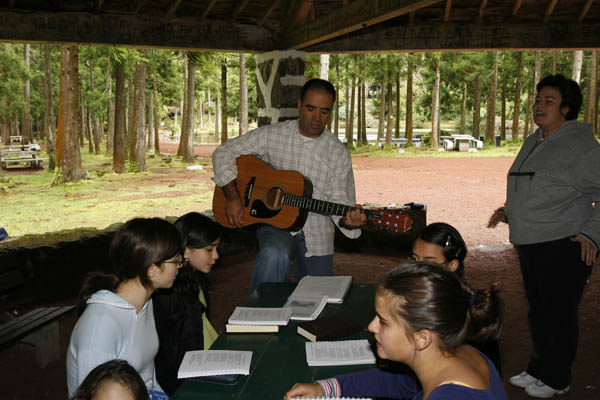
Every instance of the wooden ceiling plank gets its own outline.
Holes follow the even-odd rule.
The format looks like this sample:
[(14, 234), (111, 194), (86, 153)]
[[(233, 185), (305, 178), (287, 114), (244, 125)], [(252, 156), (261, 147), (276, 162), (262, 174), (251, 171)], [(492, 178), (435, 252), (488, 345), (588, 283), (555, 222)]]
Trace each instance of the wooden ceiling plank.
[(310, 6), (309, 15), (309, 19), (310, 21), (314, 21), (316, 18), (316, 14), (315, 5), (313, 1), (311, 8)]
[(279, 48), (294, 48), (299, 49), (358, 30), (362, 29), (417, 10), (444, 1), (442, 0), (379, 0), (374, 7), (372, 0), (355, 0), (348, 5), (340, 8), (326, 15), (319, 17), (314, 21), (307, 23), (300, 27), (293, 28), (288, 24)]
[(512, 16), (516, 16), (519, 11), (520, 7), (521, 7), (522, 3), (523, 0), (516, 0), (514, 5), (513, 8), (512, 12)]
[(172, 4), (169, 8), (166, 14), (167, 18), (172, 18), (175, 14), (177, 10), (180, 5), (182, 0), (174, 0)]
[(104, 0), (97, 0), (96, 10), (100, 10), (104, 2)]
[(217, 0), (210, 0), (209, 4), (208, 4), (206, 9), (203, 13), (201, 17), (201, 19), (207, 18), (206, 17), (213, 7), (215, 5), (216, 1)]
[(312, 7), (314, 3), (314, 0), (299, 0), (294, 3), (294, 8), (291, 13), (288, 17), (285, 27), (295, 27), (302, 26), (306, 21)]
[(556, 5), (558, 0), (551, 0), (547, 8), (546, 9), (544, 16), (544, 23), (547, 23)]
[(137, 5), (135, 9), (135, 14), (138, 14), (142, 6), (145, 2), (145, 0), (138, 0), (137, 3)]
[(263, 26), (266, 21), (274, 10), (276, 9), (279, 4), (281, 0), (276, 0), (272, 2), (269, 8), (263, 16), (261, 20), (259, 21), (258, 25), (259, 27)]
[(448, 22), (452, 5), (452, 0), (446, 0), (446, 3), (444, 13), (444, 22)]
[(235, 8), (232, 15), (232, 21), (235, 20), (244, 9), (246, 7), (250, 0), (242, 0)]
[(579, 23), (580, 22), (584, 19), (590, 8), (593, 1), (594, 0), (587, 0), (587, 1), (582, 10), (578, 18)]

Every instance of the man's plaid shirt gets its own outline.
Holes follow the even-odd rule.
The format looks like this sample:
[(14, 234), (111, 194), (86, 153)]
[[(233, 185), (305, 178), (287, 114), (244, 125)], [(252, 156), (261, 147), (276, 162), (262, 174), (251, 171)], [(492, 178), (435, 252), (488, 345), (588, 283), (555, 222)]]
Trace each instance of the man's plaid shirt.
[[(297, 171), (310, 179), (313, 185), (313, 198), (351, 206), (355, 206), (355, 189), (351, 158), (346, 147), (327, 129), (318, 138), (312, 139), (300, 134), (297, 119), (261, 127), (228, 141), (217, 148), (213, 154), (213, 163), (215, 175), (213, 179), (216, 185), (222, 187), (237, 177), (237, 168), (234, 160), (240, 155), (249, 154), (255, 155), (276, 169)], [(318, 256), (334, 254), (334, 231), (340, 217), (322, 215), (310, 212), (302, 230), (305, 236), (307, 251), (306, 256)], [(339, 227), (348, 238), (357, 238), (362, 233), (360, 229), (347, 229)]]

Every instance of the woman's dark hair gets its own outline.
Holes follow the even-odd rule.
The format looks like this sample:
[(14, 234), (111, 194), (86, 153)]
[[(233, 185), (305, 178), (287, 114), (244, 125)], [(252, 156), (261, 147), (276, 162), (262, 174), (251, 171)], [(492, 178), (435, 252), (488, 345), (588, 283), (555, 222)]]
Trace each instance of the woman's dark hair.
[(300, 96), (300, 101), (304, 102), (306, 95), (309, 90), (317, 90), (324, 91), (332, 96), (333, 103), (335, 103), (336, 95), (336, 91), (334, 86), (329, 81), (317, 78), (314, 78), (309, 80), (305, 83), (301, 89)]
[(579, 85), (576, 81), (567, 78), (561, 74), (549, 75), (541, 79), (536, 86), (536, 90), (538, 93), (545, 87), (551, 87), (556, 89), (560, 92), (562, 99), (560, 106), (560, 108), (566, 107), (570, 108), (565, 117), (566, 120), (572, 120), (577, 119), (582, 103), (583, 99)]
[(112, 265), (112, 274), (94, 272), (86, 276), (80, 292), (80, 312), (82, 312), (89, 297), (96, 292), (104, 289), (114, 291), (121, 282), (138, 277), (143, 287), (150, 288), (152, 284), (148, 276), (148, 268), (153, 264), (158, 265), (182, 252), (181, 242), (179, 233), (173, 225), (167, 221), (159, 218), (134, 218), (123, 225), (116, 233), (111, 242), (109, 250), (109, 258)]
[(467, 247), (462, 237), (457, 229), (446, 223), (437, 222), (427, 225), (419, 235), (418, 238), (426, 242), (440, 246), (443, 250), (444, 258), (449, 262), (454, 260), (458, 260), (459, 264), (455, 272), (458, 276), (462, 278), (464, 274), (464, 260), (467, 254)]
[(130, 389), (134, 396), (135, 400), (148, 400), (148, 392), (145, 383), (139, 374), (127, 361), (115, 359), (99, 365), (90, 372), (83, 381), (75, 393), (71, 400), (91, 400), (97, 392), (101, 385), (110, 382), (116, 382)]
[(390, 310), (405, 321), (408, 332), (416, 332), (425, 329), (438, 333), (442, 350), (452, 353), (468, 340), (478, 342), (497, 337), (503, 323), (502, 304), (494, 287), (488, 291), (472, 290), (460, 278), (450, 271), (441, 268), (436, 263), (416, 262), (401, 265), (388, 273), (379, 284), (377, 291), (379, 295), (390, 296)]
[[(190, 212), (178, 218), (174, 224), (181, 236), (183, 251), (187, 248), (194, 249), (201, 249), (210, 245), (218, 239), (221, 233), (218, 224), (208, 217), (196, 212)], [(208, 307), (208, 291), (210, 284), (205, 274), (192, 268), (185, 259), (184, 264), (179, 273), (171, 289), (182, 296), (187, 295), (197, 298), (199, 294), (199, 288), (202, 287)]]

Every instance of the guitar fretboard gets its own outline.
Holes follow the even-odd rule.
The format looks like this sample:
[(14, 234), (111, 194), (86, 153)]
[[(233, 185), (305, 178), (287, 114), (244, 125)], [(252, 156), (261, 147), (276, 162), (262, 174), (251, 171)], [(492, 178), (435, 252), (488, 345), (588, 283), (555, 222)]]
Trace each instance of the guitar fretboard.
[(311, 198), (303, 196), (285, 193), (282, 204), (305, 209), (313, 212), (321, 214), (343, 216), (349, 211), (353, 210), (355, 208), (350, 206)]

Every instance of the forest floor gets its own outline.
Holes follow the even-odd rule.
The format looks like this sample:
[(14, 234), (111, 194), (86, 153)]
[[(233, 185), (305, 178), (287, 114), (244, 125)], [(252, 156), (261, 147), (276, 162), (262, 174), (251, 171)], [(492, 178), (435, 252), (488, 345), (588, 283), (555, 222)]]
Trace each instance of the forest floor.
[[(409, 158), (353, 157), (358, 203), (374, 203), (381, 204), (417, 202), (427, 204), (427, 222), (443, 221), (453, 224), (462, 234), (470, 251), (466, 260), (466, 277), (471, 285), (477, 288), (485, 288), (494, 283), (498, 284), (505, 304), (505, 324), (500, 337), (504, 380), (524, 369), (531, 348), (527, 320), (527, 310), (516, 252), (508, 242), (508, 231), (505, 225), (492, 229), (486, 228), (486, 223), (493, 210), (504, 202), (506, 173), (513, 159), (509, 157), (488, 158), (467, 155), (460, 158), (419, 157)], [(42, 370), (35, 366), (33, 349), (27, 344), (19, 344), (0, 353), (0, 385), (3, 399), (66, 399), (64, 359), (53, 363)], [(600, 393), (600, 297), (600, 278), (597, 272), (590, 277), (580, 308), (580, 344), (573, 370), (573, 379), (570, 392), (558, 398), (563, 399), (600, 399)], [(210, 315), (217, 330), (222, 330), (226, 319), (235, 306), (243, 303), (248, 293), (255, 251), (248, 251), (244, 253), (230, 256), (224, 255), (211, 274), (212, 289), (211, 296), (213, 307)], [(334, 274), (353, 275), (356, 283), (374, 283), (386, 272), (403, 261), (402, 257), (386, 254), (370, 254), (337, 252), (334, 257)], [(75, 322), (75, 316), (62, 320), (62, 342), (65, 350), (68, 343), (70, 330)], [(511, 399), (529, 399), (522, 390), (507, 384), (506, 388)], [(215, 146), (201, 146), (196, 149), (196, 155), (209, 156)], [(190, 175), (181, 174), (181, 181), (169, 184), (185, 184)], [(210, 180), (202, 175), (202, 184), (212, 188)], [(272, 398), (281, 398), (284, 393), (274, 393)], [(163, 215), (179, 215), (178, 211)]]

